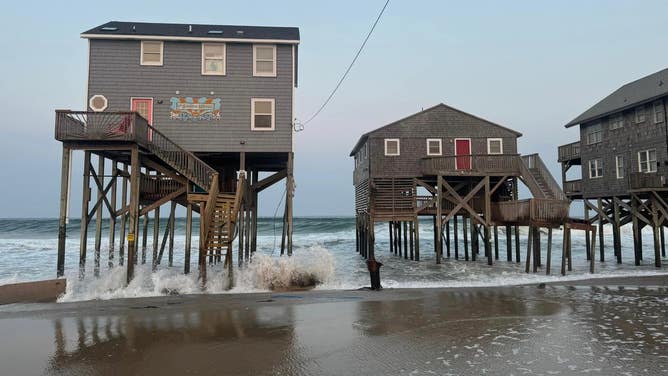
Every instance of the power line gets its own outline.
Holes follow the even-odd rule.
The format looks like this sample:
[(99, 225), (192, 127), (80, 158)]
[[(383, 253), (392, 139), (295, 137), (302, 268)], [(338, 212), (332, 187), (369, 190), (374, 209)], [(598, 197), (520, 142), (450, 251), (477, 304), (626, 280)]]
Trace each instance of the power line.
[(362, 44), (358, 50), (354, 58), (348, 67), (343, 75), (340, 79), (335, 87), (328, 97), (320, 107), (309, 119), (299, 125), (302, 127), (312, 121), (326, 106), (328, 104), (347, 76), (360, 55), (380, 20), (382, 16), (390, 1), (391, 0), (387, 0), (378, 15)]

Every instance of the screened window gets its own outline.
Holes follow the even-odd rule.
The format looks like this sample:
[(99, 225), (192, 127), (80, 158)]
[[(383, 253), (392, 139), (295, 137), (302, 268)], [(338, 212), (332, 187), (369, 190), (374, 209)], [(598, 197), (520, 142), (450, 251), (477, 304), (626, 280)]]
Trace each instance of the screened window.
[(488, 154), (502, 154), (503, 150), (502, 139), (498, 138), (493, 138), (495, 139), (488, 139), (487, 142)]
[(164, 46), (162, 41), (141, 41), (141, 52), (140, 65), (150, 65), (159, 66), (163, 65), (163, 48)]
[(400, 140), (398, 139), (385, 139), (385, 155), (388, 156), (399, 156), (400, 154)]
[(639, 172), (652, 173), (657, 171), (656, 149), (649, 149), (651, 150), (646, 150), (638, 152)]
[(615, 157), (616, 167), (616, 175), (617, 179), (621, 179), (624, 178), (625, 171), (624, 162), (623, 156), (617, 156)]
[(624, 119), (622, 114), (616, 114), (618, 115), (613, 115), (610, 117), (609, 124), (609, 129), (613, 130), (616, 129), (622, 128), (624, 124)]
[(658, 102), (654, 102), (653, 106), (654, 118), (654, 122), (656, 123), (660, 123), (664, 121), (664, 107), (662, 102), (660, 101), (656, 101)]
[(592, 178), (599, 178), (603, 176), (603, 171), (602, 160), (600, 159), (589, 160), (589, 177)]
[(252, 112), (251, 117), (251, 130), (275, 130), (275, 103), (274, 99), (267, 99), (253, 98), (251, 101)]
[(442, 155), (442, 140), (440, 139), (427, 139), (427, 155)]
[(597, 123), (587, 128), (587, 137), (586, 137), (588, 146), (589, 145), (599, 143), (602, 141), (602, 128), (600, 123)]
[(217, 43), (202, 43), (202, 75), (225, 75), (225, 56), (226, 48), (225, 44)]
[(253, 45), (253, 76), (263, 76), (276, 77), (276, 45)]
[(635, 119), (636, 123), (641, 123), (645, 121), (646, 119), (645, 107), (644, 106), (640, 106), (635, 108)]

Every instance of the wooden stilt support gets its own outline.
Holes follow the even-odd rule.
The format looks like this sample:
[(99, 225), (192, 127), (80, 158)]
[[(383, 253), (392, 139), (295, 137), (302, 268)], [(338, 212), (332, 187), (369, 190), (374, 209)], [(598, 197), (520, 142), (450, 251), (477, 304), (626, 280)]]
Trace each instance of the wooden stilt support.
[(61, 277), (64, 275), (65, 265), (65, 255), (67, 231), (67, 215), (69, 195), (70, 179), (70, 172), (71, 150), (63, 146), (61, 164), (61, 176), (60, 199), (59, 224), (58, 235), (58, 240), (57, 273), (57, 277)]
[(459, 251), (458, 230), (458, 222), (457, 215), (453, 215), (453, 229), (454, 249), (454, 254), (455, 260), (459, 260)]
[[(95, 277), (99, 277), (100, 273), (101, 247), (101, 239), (103, 212), (103, 205), (98, 204), (96, 210), (96, 220), (94, 254), (94, 273)], [(96, 184), (98, 188), (97, 191), (97, 202), (101, 201), (103, 196), (105, 196), (105, 192), (103, 192), (104, 182), (105, 159), (102, 155), (98, 155), (98, 167), (95, 179), (97, 180)]]
[[(124, 265), (126, 241), (126, 237), (127, 221), (128, 216), (125, 212), (121, 217), (120, 231), (119, 238), (119, 265)], [(124, 162), (123, 167), (122, 189), (121, 206), (124, 209), (128, 204), (127, 192), (128, 186), (128, 166)]]
[(388, 222), (389, 242), (389, 250), (391, 254), (394, 252), (394, 241), (393, 226), (393, 222), (391, 221)]
[[(589, 259), (590, 261), (590, 273), (594, 274), (595, 264), (595, 259), (596, 237), (596, 227), (594, 227), (591, 234), (591, 254)], [(572, 257), (571, 252), (571, 245), (569, 244), (569, 271), (571, 271), (571, 261)], [(570, 233), (569, 235), (569, 241), (570, 243)]]
[(409, 240), (410, 256), (410, 260), (414, 260), (414, 221), (410, 221), (409, 224)]
[(184, 266), (184, 274), (189, 274), (190, 272), (191, 245), (192, 239), (192, 204), (188, 203), (186, 207), (186, 228), (185, 243)]
[(142, 233), (142, 242), (141, 263), (144, 264), (146, 263), (146, 253), (148, 237), (149, 218), (148, 213), (143, 216), (144, 217)]
[(419, 261), (420, 257), (420, 252), (419, 231), (419, 219), (416, 215), (414, 222), (415, 236), (415, 261)]
[(138, 227), (140, 182), (140, 170), (141, 168), (138, 148), (136, 146), (131, 149), (131, 166), (130, 189), (129, 220), (129, 232), (127, 238), (128, 242), (127, 249), (127, 275), (126, 282), (130, 283), (134, 275), (134, 267), (136, 260), (136, 238)]
[(534, 225), (533, 230), (533, 248), (532, 246), (534, 256), (533, 261), (533, 273), (537, 273), (540, 261), (541, 246), (541, 242), (540, 237), (541, 239), (540, 227)]
[(79, 278), (83, 279), (85, 275), (85, 270), (87, 247), (87, 239), (89, 219), (88, 212), (90, 197), (90, 181), (91, 159), (91, 151), (84, 151), (84, 169), (83, 178), (82, 201), (81, 231), (80, 234), (80, 248), (79, 271)]
[(154, 213), (153, 241), (152, 246), (153, 250), (152, 257), (152, 265), (154, 271), (157, 267), (158, 261), (158, 257), (159, 235), (160, 213), (160, 208), (159, 206), (155, 208)]
[(287, 180), (287, 186), (286, 206), (288, 209), (287, 222), (288, 220), (287, 235), (287, 248), (288, 256), (291, 256), (293, 251), (293, 242), (292, 238), (293, 232), (293, 206), (294, 186), (293, 165), (294, 153), (288, 153)]
[(552, 228), (548, 228), (547, 248), (546, 261), (546, 275), (550, 275), (551, 264), (552, 258)]
[(170, 229), (169, 234), (169, 245), (168, 262), (168, 266), (171, 267), (173, 266), (174, 250), (174, 244), (175, 222), (175, 216), (176, 202), (172, 200), (170, 210), (170, 218), (169, 225)]
[(451, 255), (451, 242), (450, 225), (450, 221), (447, 221), (445, 224), (446, 247), (446, 254), (449, 259)]
[(525, 272), (528, 273), (530, 272), (530, 267), (532, 248), (532, 242), (533, 228), (531, 225), (529, 228), (527, 242), (527, 248), (526, 261)]
[(612, 223), (613, 231), (613, 244), (615, 255), (617, 259), (617, 263), (621, 265), (622, 259), (621, 234), (620, 227), (621, 227), (620, 220), (620, 209), (618, 199), (617, 197), (613, 197), (612, 201), (613, 209), (613, 225)]
[(655, 267), (661, 268), (661, 250), (660, 227), (658, 209), (659, 202), (653, 197), (651, 201), (651, 207), (652, 221), (653, 233), (654, 253)]
[(561, 275), (564, 276), (566, 275), (566, 263), (567, 253), (568, 233), (569, 229), (568, 229), (567, 225), (564, 225), (563, 230), (562, 248), (561, 263)]
[(463, 234), (464, 250), (465, 260), (469, 262), (469, 252), (468, 237), (467, 220), (466, 216), (462, 216), (462, 225), (463, 229), (462, 230)]
[(109, 221), (109, 244), (108, 263), (108, 267), (111, 268), (113, 267), (114, 254), (115, 246), (115, 237), (117, 212), (117, 185), (118, 169), (117, 162), (112, 160), (112, 179), (114, 179), (113, 184), (111, 188), (111, 211)]
[[(586, 257), (588, 261), (591, 254), (590, 250), (591, 248), (590, 232), (589, 230), (585, 230), (585, 245), (586, 251), (587, 249), (586, 256)], [(584, 200), (584, 220), (589, 223), (589, 204), (588, 200)]]
[(443, 178), (441, 175), (437, 175), (436, 197), (436, 201), (437, 205), (436, 210), (436, 218), (435, 225), (436, 237), (435, 241), (436, 245), (436, 263), (441, 265), (442, 259), (442, 221), (443, 191), (442, 192), (443, 184)]
[(512, 262), (512, 226), (506, 224), (505, 228), (506, 242), (506, 246), (507, 260), (508, 262)]
[[(605, 262), (604, 245), (604, 221), (605, 217), (603, 215), (599, 214), (598, 229), (599, 238), (600, 258), (600, 262)], [(598, 197), (597, 201), (599, 213), (605, 213), (602, 201), (602, 198)]]
[(404, 259), (408, 259), (408, 241), (409, 243), (408, 234), (408, 225), (406, 221), (403, 221), (403, 231)]
[(514, 229), (515, 250), (515, 255), (516, 263), (520, 263), (521, 261), (520, 248), (520, 235), (519, 226), (515, 224)]
[(498, 226), (496, 225), (493, 226), (494, 232), (494, 248), (495, 260), (499, 260), (499, 239)]
[(639, 224), (638, 221), (638, 204), (636, 198), (631, 198), (632, 210), (630, 214), (632, 218), (632, 225), (634, 242), (634, 251), (635, 265), (638, 266), (640, 265), (642, 242)]

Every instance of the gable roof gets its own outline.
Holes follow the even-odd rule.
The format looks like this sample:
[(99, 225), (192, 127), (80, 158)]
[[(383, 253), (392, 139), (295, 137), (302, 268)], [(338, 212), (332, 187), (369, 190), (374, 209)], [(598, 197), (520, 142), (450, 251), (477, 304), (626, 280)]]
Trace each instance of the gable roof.
[(407, 120), (415, 118), (428, 113), (439, 108), (443, 108), (455, 111), (486, 123), (492, 126), (497, 127), (512, 133), (519, 137), (523, 136), (521, 133), (506, 127), (500, 125), (479, 117), (455, 108), (444, 104), (443, 102), (429, 108), (383, 126), (368, 132), (362, 135), (348, 156), (353, 156), (366, 141), (369, 137), (375, 133), (397, 124), (401, 123)]
[(624, 85), (600, 101), (564, 126), (567, 128), (593, 120), (643, 103), (648, 102), (668, 94), (668, 68)]
[(111, 21), (81, 33), (81, 38), (98, 39), (145, 39), (168, 40), (217, 41), (257, 41), (281, 43), (298, 44), (300, 37), (298, 28), (294, 27), (237, 26), (231, 25), (214, 25), (130, 22)]

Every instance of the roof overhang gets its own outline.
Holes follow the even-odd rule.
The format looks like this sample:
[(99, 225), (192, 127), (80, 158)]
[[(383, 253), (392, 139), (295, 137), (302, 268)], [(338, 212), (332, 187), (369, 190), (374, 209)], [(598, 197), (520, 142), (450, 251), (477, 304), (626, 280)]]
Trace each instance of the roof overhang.
[(301, 42), (298, 40), (270, 39), (231, 38), (201, 37), (164, 36), (148, 35), (105, 34), (87, 33), (82, 33), (80, 38), (89, 39), (105, 39), (128, 40), (148, 40), (171, 41), (207, 42), (252, 43), (283, 44), (297, 45)]
[(576, 118), (564, 126), (566, 128), (570, 128), (574, 126), (589, 122), (623, 111), (630, 109), (639, 105), (653, 102), (667, 95), (661, 94), (645, 99), (641, 101), (637, 101), (604, 113), (588, 117), (589, 118), (580, 119), (581, 115)]

